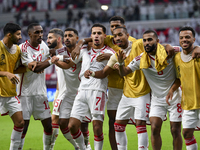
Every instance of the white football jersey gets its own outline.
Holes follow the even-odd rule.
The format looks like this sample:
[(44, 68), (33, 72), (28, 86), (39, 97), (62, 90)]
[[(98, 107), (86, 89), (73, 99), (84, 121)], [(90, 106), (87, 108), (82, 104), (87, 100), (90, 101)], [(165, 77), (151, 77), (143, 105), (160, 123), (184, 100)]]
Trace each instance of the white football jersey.
[[(59, 75), (58, 78), (58, 84), (65, 84), (66, 89), (65, 93), (66, 97), (68, 95), (70, 95), (70, 97), (75, 97), (77, 93), (80, 82), (80, 80), (79, 76), (81, 68), (81, 63), (82, 65), (80, 58), (75, 65), (68, 69), (61, 69), (62, 71), (63, 76), (64, 74), (64, 79), (66, 80), (59, 80)], [(71, 54), (68, 52), (66, 47), (64, 47), (62, 52), (59, 53), (59, 55), (66, 55), (70, 57), (71, 59)], [(60, 93), (60, 89), (59, 90), (59, 95)], [(60, 88), (60, 86), (58, 87)], [(63, 83), (60, 83), (61, 82)]]
[[(19, 74), (20, 78), (20, 82), (17, 87), (18, 96), (25, 96), (42, 95), (47, 95), (46, 89), (45, 78), (45, 73), (38, 74), (31, 71), (28, 71), (28, 72), (21, 74)], [(44, 42), (43, 40), (41, 44), (39, 44), (37, 48), (32, 47), (28, 41), (25, 42), (19, 45), (21, 49), (21, 60), (23, 65), (28, 66), (28, 63), (35, 61), (45, 61), (49, 55), (49, 49), (48, 47)]]
[[(174, 65), (173, 58), (168, 59), (167, 62), (168, 64), (166, 68), (159, 72), (158, 73), (155, 67), (155, 57), (151, 55), (149, 55), (151, 63), (151, 65), (150, 67), (146, 69), (142, 69), (143, 72), (147, 80), (152, 91), (152, 95), (156, 97), (163, 97), (167, 95), (170, 89), (176, 78), (175, 68)], [(138, 56), (131, 61), (128, 66), (133, 72), (140, 69), (140, 60), (143, 53), (142, 54)]]
[[(91, 48), (88, 52), (90, 59), (87, 60), (90, 65), (89, 70), (96, 72), (94, 71), (98, 71), (103, 70), (103, 69), (107, 64), (108, 60), (100, 61), (102, 62), (97, 62), (96, 57), (103, 53), (107, 53), (114, 54), (115, 52), (114, 50), (107, 46), (102, 47), (104, 48), (99, 49), (95, 49)], [(79, 88), (80, 89), (88, 89), (97, 90), (101, 91), (106, 92), (107, 88), (108, 80), (107, 78), (102, 79), (98, 79), (91, 76), (90, 77), (89, 79), (88, 79), (83, 76), (81, 78), (81, 82)], [(88, 70), (86, 67), (89, 67), (85, 65), (82, 65), (82, 70)], [(85, 50), (87, 50), (87, 48), (85, 47), (80, 51)], [(83, 57), (82, 59), (83, 61), (88, 58)]]

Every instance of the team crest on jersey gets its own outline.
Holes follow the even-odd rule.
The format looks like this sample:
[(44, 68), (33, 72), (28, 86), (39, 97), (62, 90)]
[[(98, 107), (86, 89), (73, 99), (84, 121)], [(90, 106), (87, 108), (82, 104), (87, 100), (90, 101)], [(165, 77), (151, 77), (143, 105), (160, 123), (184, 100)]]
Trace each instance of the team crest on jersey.
[(0, 65), (2, 65), (6, 64), (5, 61), (5, 56), (6, 55), (2, 54), (1, 55)]

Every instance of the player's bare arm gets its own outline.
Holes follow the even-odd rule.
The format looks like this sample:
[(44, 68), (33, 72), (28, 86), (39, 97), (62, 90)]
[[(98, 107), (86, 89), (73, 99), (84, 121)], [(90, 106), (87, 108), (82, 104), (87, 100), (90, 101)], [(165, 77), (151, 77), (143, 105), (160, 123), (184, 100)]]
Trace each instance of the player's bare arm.
[(19, 83), (19, 79), (15, 74), (8, 72), (4, 71), (0, 71), (0, 77), (7, 77), (12, 83), (13, 84), (18, 84)]
[(97, 58), (97, 61), (100, 62), (104, 60), (109, 60), (112, 55), (113, 54), (107, 53), (102, 53), (104, 54), (100, 54)]
[(80, 54), (81, 47), (85, 44), (89, 44), (87, 43), (92, 42), (92, 38), (84, 38), (86, 39), (81, 39), (77, 44), (75, 48), (72, 52), (71, 55), (73, 60), (75, 60), (76, 56), (78, 58)]
[(179, 79), (177, 77), (173, 84), (168, 93), (166, 97), (166, 101), (168, 105), (170, 105), (169, 100), (172, 100), (173, 95), (174, 91), (178, 89), (179, 88), (181, 84)]
[(133, 71), (128, 67), (125, 67), (124, 65), (124, 61), (126, 58), (126, 57), (122, 50), (119, 50), (119, 52), (117, 54), (119, 65), (119, 73), (121, 77), (125, 76), (130, 73)]
[(14, 74), (21, 74), (27, 72), (27, 67), (23, 65), (20, 65), (15, 71), (14, 69)]
[(37, 62), (35, 65), (35, 62), (30, 62), (33, 63), (32, 66), (32, 71), (36, 73), (44, 72), (43, 71), (43, 70), (51, 65), (50, 58), (46, 59), (46, 60), (42, 62)]
[(70, 59), (67, 59), (70, 57), (63, 55), (59, 56), (64, 58), (60, 59), (59, 57), (55, 56), (52, 57), (51, 62), (59, 67), (63, 69), (68, 69), (76, 64)]
[(193, 60), (195, 58), (200, 58), (200, 46), (195, 46), (193, 52), (192, 51), (192, 56)]
[(89, 78), (91, 76), (96, 77), (94, 78), (102, 79), (108, 76), (113, 70), (112, 68), (106, 65), (103, 70), (98, 71), (94, 72), (89, 70), (85, 71), (84, 76), (86, 77), (84, 78)]

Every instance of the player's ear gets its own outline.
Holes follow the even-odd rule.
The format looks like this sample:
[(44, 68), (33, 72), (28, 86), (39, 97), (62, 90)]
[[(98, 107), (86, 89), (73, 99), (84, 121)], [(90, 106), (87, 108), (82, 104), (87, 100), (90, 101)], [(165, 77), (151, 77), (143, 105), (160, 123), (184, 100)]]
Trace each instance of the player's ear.
[(128, 38), (130, 36), (128, 32), (127, 35)]
[(127, 28), (125, 27), (127, 26), (123, 25), (124, 28)]
[(159, 41), (161, 40), (157, 39), (157, 43), (159, 43)]
[(76, 38), (78, 42), (79, 38), (79, 37), (77, 36)]

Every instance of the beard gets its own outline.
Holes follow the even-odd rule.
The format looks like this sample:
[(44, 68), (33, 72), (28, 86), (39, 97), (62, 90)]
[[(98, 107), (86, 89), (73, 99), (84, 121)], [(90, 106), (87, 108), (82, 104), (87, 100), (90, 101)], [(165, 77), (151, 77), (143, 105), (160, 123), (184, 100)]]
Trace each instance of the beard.
[(47, 47), (51, 48), (55, 48), (57, 45), (57, 41), (55, 40), (52, 44)]
[(150, 47), (148, 51), (146, 49), (147, 45), (146, 47), (145, 45), (145, 50), (147, 53), (151, 53), (156, 47), (156, 44), (151, 45), (153, 46), (147, 46), (149, 47)]

